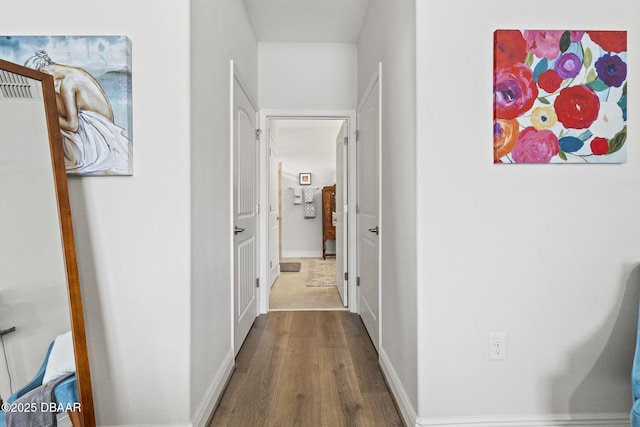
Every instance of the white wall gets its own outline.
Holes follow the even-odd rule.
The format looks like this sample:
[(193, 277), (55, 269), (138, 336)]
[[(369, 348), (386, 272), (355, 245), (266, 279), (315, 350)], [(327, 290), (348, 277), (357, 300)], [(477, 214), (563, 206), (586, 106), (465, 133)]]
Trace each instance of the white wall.
[(192, 121), (192, 181), (191, 212), (193, 224), (191, 232), (192, 275), (191, 312), (191, 411), (195, 414), (196, 422), (204, 423), (215, 403), (233, 363), (231, 324), (231, 226), (230, 135), (229, 60), (233, 61), (253, 97), (257, 99), (257, 43), (241, 0), (193, 0), (191, 15), (192, 43), (191, 91), (192, 95), (191, 113)]
[(179, 0), (162, 0), (151, 5), (143, 3), (117, 0), (101, 5), (79, 0), (63, 0), (53, 3), (36, 0), (25, 0), (4, 5), (3, 15), (12, 17), (3, 24), (3, 34), (30, 35), (123, 34), (131, 38), (133, 62), (133, 124), (134, 175), (130, 177), (71, 178), (69, 183), (83, 297), (97, 418), (100, 425), (174, 424), (187, 422), (190, 417), (190, 356), (188, 351), (190, 343), (190, 205), (189, 4)]
[[(418, 108), (417, 156), (419, 353), (419, 413), (421, 424), (457, 421), (462, 425), (466, 416), (489, 422), (500, 416), (516, 417), (512, 425), (524, 425), (525, 420), (556, 419), (588, 417), (590, 413), (620, 413), (618, 420), (627, 420), (630, 403), (630, 375), (638, 303), (640, 240), (637, 212), (640, 208), (640, 151), (636, 150), (635, 124), (640, 117), (637, 98), (629, 98), (628, 163), (620, 165), (494, 165), (492, 158), (492, 97), (493, 31), (502, 28), (533, 29), (627, 29), (630, 52), (638, 50), (637, 18), (640, 14), (640, 3), (634, 0), (613, 0), (604, 4), (595, 0), (541, 1), (534, 4), (510, 0), (467, 1), (455, 0), (444, 2), (417, 0)], [(488, 338), (490, 331), (507, 333), (507, 362), (488, 362)], [(638, 55), (629, 55), (629, 88), (640, 86)]]
[(391, 2), (383, 0), (371, 0), (370, 6), (358, 46), (358, 73), (359, 96), (362, 96), (380, 62), (382, 62), (382, 220), (381, 225), (382, 243), (381, 343), (380, 354), (382, 365), (392, 384), (398, 386), (396, 397), (403, 411), (417, 405), (417, 373), (418, 367), (416, 321), (417, 316), (416, 289), (415, 227), (416, 223), (415, 198), (417, 188), (415, 154), (415, 2), (411, 0), (399, 0)]
[(259, 86), (260, 108), (265, 109), (334, 110), (353, 110), (357, 106), (357, 48), (356, 44), (340, 43), (259, 43)]
[[(279, 127), (275, 139), (278, 149), (278, 158), (282, 163), (282, 211), (281, 216), (282, 238), (282, 257), (322, 257), (322, 187), (336, 184), (336, 139), (342, 120), (320, 121), (296, 120), (284, 122), (276, 120), (270, 122), (270, 128), (274, 125)], [(302, 172), (312, 173), (312, 187), (316, 189), (314, 202), (316, 210), (316, 218), (304, 218), (303, 204), (293, 205), (293, 188), (307, 188), (299, 185), (299, 174)], [(335, 253), (335, 242), (329, 241), (327, 245), (327, 253)]]

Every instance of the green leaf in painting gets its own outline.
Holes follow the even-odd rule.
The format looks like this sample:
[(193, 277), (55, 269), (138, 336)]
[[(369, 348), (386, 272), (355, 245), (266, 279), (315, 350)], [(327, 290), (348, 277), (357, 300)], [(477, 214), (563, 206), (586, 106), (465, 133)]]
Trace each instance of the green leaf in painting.
[(584, 52), (584, 56), (583, 61), (584, 67), (587, 68), (591, 65), (592, 59), (592, 53), (590, 48), (586, 48)]
[(534, 59), (533, 50), (530, 50), (527, 54), (525, 60), (525, 64), (530, 68), (533, 63)]
[(609, 149), (608, 154), (610, 154), (619, 151), (624, 145), (626, 141), (627, 133), (627, 126), (623, 126), (625, 127), (613, 137), (609, 142)]
[(560, 44), (559, 45), (561, 52), (566, 52), (571, 44), (571, 40), (570, 33), (569, 31), (565, 31), (562, 36), (560, 40)]
[(539, 97), (538, 100), (540, 103), (548, 105), (550, 104), (549, 100), (548, 100), (544, 97)]
[(606, 90), (609, 88), (602, 80), (598, 79), (595, 80), (590, 82), (585, 85), (589, 87), (592, 89), (596, 92), (601, 92)]
[(627, 84), (626, 81), (623, 87), (622, 94), (621, 96), (626, 96), (627, 94)]
[(596, 70), (595, 69), (591, 69), (588, 73), (586, 77), (586, 82), (588, 83), (593, 81), (596, 80), (597, 76)]
[(563, 151), (559, 150), (558, 155), (561, 159), (566, 161), (568, 160), (566, 155)]

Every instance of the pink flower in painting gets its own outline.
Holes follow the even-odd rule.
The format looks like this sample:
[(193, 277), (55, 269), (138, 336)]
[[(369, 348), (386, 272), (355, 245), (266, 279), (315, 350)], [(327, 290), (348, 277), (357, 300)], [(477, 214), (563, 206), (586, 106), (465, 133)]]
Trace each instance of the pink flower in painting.
[(513, 160), (518, 163), (549, 163), (552, 157), (558, 154), (559, 150), (559, 145), (557, 136), (551, 130), (537, 130), (532, 127), (526, 127), (520, 134), (512, 153)]
[(550, 60), (556, 58), (560, 53), (560, 41), (564, 31), (562, 30), (545, 31), (529, 30), (524, 30), (524, 37), (527, 43), (527, 50), (533, 50), (534, 55), (539, 58), (546, 58)]
[(585, 32), (586, 31), (569, 31), (570, 37), (571, 42), (575, 43), (581, 41), (582, 38)]
[(536, 84), (533, 80), (533, 74), (530, 68), (523, 64), (515, 64), (509, 67), (499, 68), (495, 70), (494, 90), (494, 110), (495, 118), (500, 119), (513, 119), (522, 115), (532, 107), (538, 95), (538, 88)]

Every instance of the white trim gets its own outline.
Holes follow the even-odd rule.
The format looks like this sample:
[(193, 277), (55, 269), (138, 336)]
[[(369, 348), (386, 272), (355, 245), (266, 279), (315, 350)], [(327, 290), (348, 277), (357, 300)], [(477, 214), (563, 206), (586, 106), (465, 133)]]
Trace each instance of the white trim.
[(392, 394), (395, 400), (405, 424), (405, 425), (410, 426), (417, 425), (418, 419), (416, 412), (398, 375), (390, 360), (386, 354), (385, 350), (381, 346), (379, 354), (379, 361), (380, 367), (384, 374)]
[(630, 427), (629, 414), (625, 413), (616, 413), (614, 414), (585, 414), (577, 415), (565, 414), (532, 416), (468, 417), (434, 418), (421, 418), (416, 421), (415, 427)]
[(229, 263), (230, 291), (230, 335), (231, 348), (235, 355), (235, 251), (234, 247), (235, 241), (233, 231), (235, 218), (234, 193), (235, 179), (234, 175), (235, 171), (234, 164), (234, 122), (235, 118), (234, 103), (234, 92), (235, 70), (234, 61), (230, 59), (230, 70), (229, 81), (230, 85), (229, 92), (229, 121), (230, 136), (229, 145), (229, 183), (229, 215), (228, 236), (230, 244), (229, 249), (230, 261)]
[(322, 258), (322, 252), (321, 250), (319, 251), (283, 251), (282, 256), (284, 258)]
[(193, 417), (192, 424), (193, 427), (204, 427), (208, 425), (209, 420), (215, 409), (216, 404), (223, 392), (226, 384), (233, 372), (234, 364), (233, 349), (231, 349), (220, 368), (214, 377), (197, 410)]
[[(355, 162), (355, 148), (356, 110), (266, 110), (260, 110), (260, 126), (263, 130), (260, 143), (260, 206), (268, 206), (268, 173), (269, 165), (264, 142), (267, 138), (268, 128), (268, 120), (280, 118), (285, 119), (340, 119), (348, 121), (349, 167), (349, 174), (355, 176), (356, 171)], [(259, 259), (260, 267), (260, 283), (268, 283), (269, 278), (268, 259), (268, 209), (261, 209), (259, 216), (261, 242)], [(355, 215), (349, 215), (348, 220), (349, 233), (348, 240), (349, 249), (348, 258), (348, 271), (356, 272), (355, 255), (355, 233), (351, 234), (355, 227)], [(260, 302), (259, 313), (264, 314), (269, 312), (269, 286), (260, 286), (259, 292), (260, 296)], [(350, 311), (357, 312), (357, 293), (355, 279), (349, 281), (349, 293), (348, 302)], [(354, 181), (349, 180), (349, 184), (354, 190), (349, 192), (349, 206), (355, 206), (355, 190)]]

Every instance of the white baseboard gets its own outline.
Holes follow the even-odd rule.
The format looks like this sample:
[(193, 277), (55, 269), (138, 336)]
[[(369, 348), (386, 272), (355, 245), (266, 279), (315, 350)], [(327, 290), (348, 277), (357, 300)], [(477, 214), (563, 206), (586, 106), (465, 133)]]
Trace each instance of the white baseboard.
[(393, 365), (386, 354), (385, 350), (381, 346), (379, 353), (379, 363), (382, 370), (400, 411), (402, 417), (406, 426), (412, 426), (417, 425), (417, 415)]
[(232, 348), (226, 357), (224, 362), (214, 377), (193, 418), (192, 425), (194, 427), (205, 427), (207, 424), (223, 391), (225, 386), (233, 371), (234, 363), (233, 349)]
[(530, 416), (461, 417), (439, 418), (418, 417), (416, 412), (401, 382), (397, 373), (383, 348), (380, 348), (379, 357), (379, 362), (406, 426), (425, 427), (630, 427), (629, 413), (597, 414), (562, 414)]
[(283, 251), (282, 254), (282, 258), (321, 258), (322, 256), (322, 252), (320, 249), (319, 251), (315, 250), (313, 251)]
[(533, 416), (477, 417), (428, 418), (419, 418), (416, 422), (415, 427), (630, 427), (629, 414), (623, 413), (616, 413), (614, 414), (587, 414), (575, 415), (565, 414)]

